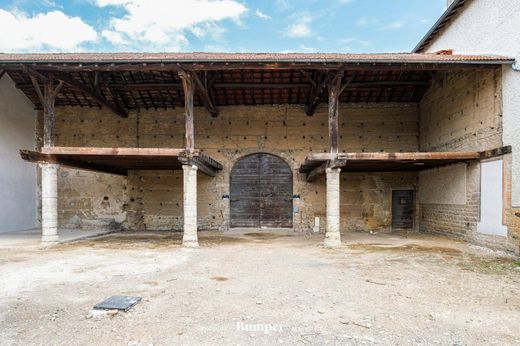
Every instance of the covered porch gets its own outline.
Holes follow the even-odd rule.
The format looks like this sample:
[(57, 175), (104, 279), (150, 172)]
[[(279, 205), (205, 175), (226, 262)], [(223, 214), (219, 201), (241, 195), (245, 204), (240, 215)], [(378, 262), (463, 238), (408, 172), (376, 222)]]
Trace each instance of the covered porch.
[[(124, 176), (134, 170), (183, 170), (183, 243), (187, 246), (197, 246), (197, 171), (216, 178), (223, 167), (219, 145), (209, 142), (210, 137), (200, 130), (196, 137), (195, 125), (200, 124), (203, 128), (212, 127), (224, 107), (274, 105), (302, 105), (306, 111), (301, 116), (300, 134), (281, 135), (280, 140), (300, 136), (302, 140), (307, 140), (304, 126), (325, 103), (328, 114), (320, 125), (328, 129), (326, 135), (312, 140), (324, 144), (317, 148), (308, 148), (304, 158), (292, 157), (308, 185), (321, 175), (326, 175), (326, 219), (325, 246), (336, 247), (340, 245), (340, 172), (393, 172), (420, 171), (456, 163), (477, 162), (482, 159), (504, 154), (507, 150), (500, 147), (488, 150), (424, 151), (417, 146), (417, 151), (367, 151), (341, 146), (352, 134), (339, 121), (340, 105), (396, 104), (409, 105), (417, 104), (433, 84), (436, 75), (445, 72), (473, 73), (477, 71), (491, 71), (504, 64), (512, 63), (511, 59), (499, 57), (439, 55), (435, 54), (373, 54), (359, 55), (337, 54), (169, 54), (135, 55), (116, 54), (104, 55), (87, 54), (69, 55), (65, 54), (54, 56), (0, 55), (0, 69), (5, 70), (22, 90), (43, 113), (43, 146), (37, 150), (21, 150), (22, 159), (42, 164), (42, 241), (48, 243), (57, 242), (58, 210), (57, 167), (63, 166)], [(108, 110), (116, 117), (123, 119), (136, 112), (139, 130), (140, 112), (146, 110), (163, 110), (167, 112), (179, 107), (184, 110), (184, 136), (182, 145), (172, 148), (167, 145), (143, 146), (137, 130), (135, 147), (124, 144), (110, 146), (56, 146), (56, 107), (79, 107)], [(249, 140), (245, 132), (242, 140)], [(265, 118), (266, 124), (273, 119)], [(195, 116), (196, 109), (202, 113)]]

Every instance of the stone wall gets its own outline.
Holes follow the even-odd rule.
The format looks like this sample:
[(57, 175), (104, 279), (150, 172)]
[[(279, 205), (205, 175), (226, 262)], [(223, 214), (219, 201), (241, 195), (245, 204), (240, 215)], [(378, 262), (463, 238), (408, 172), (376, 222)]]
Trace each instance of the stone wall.
[[(198, 173), (198, 220), (200, 229), (227, 229), (229, 224), (229, 200), (221, 197), (229, 194), (229, 174), (236, 160), (250, 153), (267, 152), (280, 156), (290, 165), (294, 173), (294, 194), (301, 198), (294, 200), (293, 225), (298, 230), (311, 229), (315, 216), (325, 218), (325, 177), (308, 184), (298, 172), (299, 167), (309, 153), (327, 151), (328, 141), (327, 107), (320, 107), (313, 117), (306, 116), (303, 106), (221, 107), (219, 118), (211, 118), (203, 108), (195, 108), (195, 144), (224, 165), (223, 171), (213, 178)], [(127, 178), (60, 168), (60, 225), (89, 228), (109, 225), (141, 230), (180, 230), (182, 226), (182, 171), (132, 171)], [(184, 121), (183, 109), (133, 112), (125, 120), (103, 110), (82, 108), (57, 108), (56, 146), (183, 147)], [(342, 105), (340, 112), (340, 151), (369, 152), (417, 151), (418, 147), (418, 121), (417, 106), (392, 104), (378, 105), (365, 104), (361, 105)], [(342, 227), (346, 229), (367, 230), (389, 230), (391, 225), (391, 189), (415, 189), (417, 174), (384, 173), (380, 174), (342, 174), (341, 189)]]
[[(501, 69), (486, 71), (477, 71), (470, 73), (447, 73), (438, 75), (433, 84), (419, 105), (420, 131), (420, 151), (482, 151), (502, 147), (502, 96)], [(469, 240), (500, 248), (505, 248), (516, 251), (513, 238), (514, 232), (518, 237), (518, 231), (512, 230), (507, 238), (481, 235), (475, 230), (480, 217), (480, 163), (470, 163), (462, 170), (460, 165), (450, 166), (440, 169), (421, 172), (419, 178), (420, 229), (424, 231), (446, 233), (463, 237)], [(505, 214), (508, 226), (514, 226), (515, 213), (508, 204)], [(506, 185), (511, 186), (511, 170), (506, 170)], [(449, 178), (449, 188), (443, 188)], [(510, 195), (504, 198), (509, 201)]]

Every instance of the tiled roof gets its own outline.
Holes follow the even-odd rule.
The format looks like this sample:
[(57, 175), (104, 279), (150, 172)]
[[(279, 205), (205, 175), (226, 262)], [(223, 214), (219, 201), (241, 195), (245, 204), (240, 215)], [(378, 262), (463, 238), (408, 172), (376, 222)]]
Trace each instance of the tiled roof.
[(23, 54), (0, 53), (0, 64), (18, 63), (63, 63), (67, 64), (82, 63), (170, 63), (195, 62), (204, 63), (219, 62), (240, 63), (244, 62), (275, 63), (283, 62), (288, 63), (327, 63), (331, 62), (338, 63), (418, 63), (430, 64), (473, 63), (491, 64), (510, 63), (513, 59), (501, 56), (473, 55), (449, 55), (406, 53), (360, 54), (314, 53), (310, 54), (294, 53), (209, 53), (198, 52), (194, 53), (57, 53)]

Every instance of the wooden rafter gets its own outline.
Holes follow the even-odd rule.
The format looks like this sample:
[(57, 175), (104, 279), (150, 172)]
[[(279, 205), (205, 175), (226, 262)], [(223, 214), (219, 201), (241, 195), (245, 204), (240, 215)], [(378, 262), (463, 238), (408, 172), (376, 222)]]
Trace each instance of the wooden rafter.
[(94, 72), (94, 77), (92, 83), (93, 88), (99, 95), (103, 95), (101, 89), (104, 88), (109, 92), (115, 105), (118, 109), (122, 110), (123, 113), (128, 114), (128, 110), (119, 93), (119, 92), (108, 83), (104, 79), (103, 74), (98, 72)]
[(52, 72), (52, 75), (56, 78), (62, 81), (71, 87), (85, 94), (95, 100), (100, 106), (105, 107), (110, 110), (114, 113), (124, 118), (128, 117), (128, 112), (113, 104), (106, 99), (101, 92), (99, 92), (89, 85), (80, 82), (73, 78), (69, 75), (65, 73), (59, 72)]
[[(326, 89), (327, 85), (327, 78), (328, 74), (320, 71), (315, 71), (315, 79), (309, 78), (312, 86), (308, 97), (306, 113), (309, 116), (315, 115), (314, 114), (322, 96)], [(308, 75), (305, 76), (309, 77)]]
[(215, 105), (213, 98), (208, 86), (207, 74), (204, 74), (204, 82), (202, 81), (197, 73), (193, 73), (194, 79), (198, 93), (204, 106), (208, 111), (212, 117), (218, 117), (218, 109)]

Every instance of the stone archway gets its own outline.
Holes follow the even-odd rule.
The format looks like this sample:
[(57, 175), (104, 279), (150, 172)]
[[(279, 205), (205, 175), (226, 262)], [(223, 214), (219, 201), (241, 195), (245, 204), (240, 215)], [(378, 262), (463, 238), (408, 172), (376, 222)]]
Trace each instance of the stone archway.
[(235, 163), (230, 176), (230, 227), (271, 228), (292, 228), (293, 203), (292, 199), (293, 187), (293, 177), (291, 168), (284, 160), (277, 156), (265, 153), (256, 153), (244, 157)]

